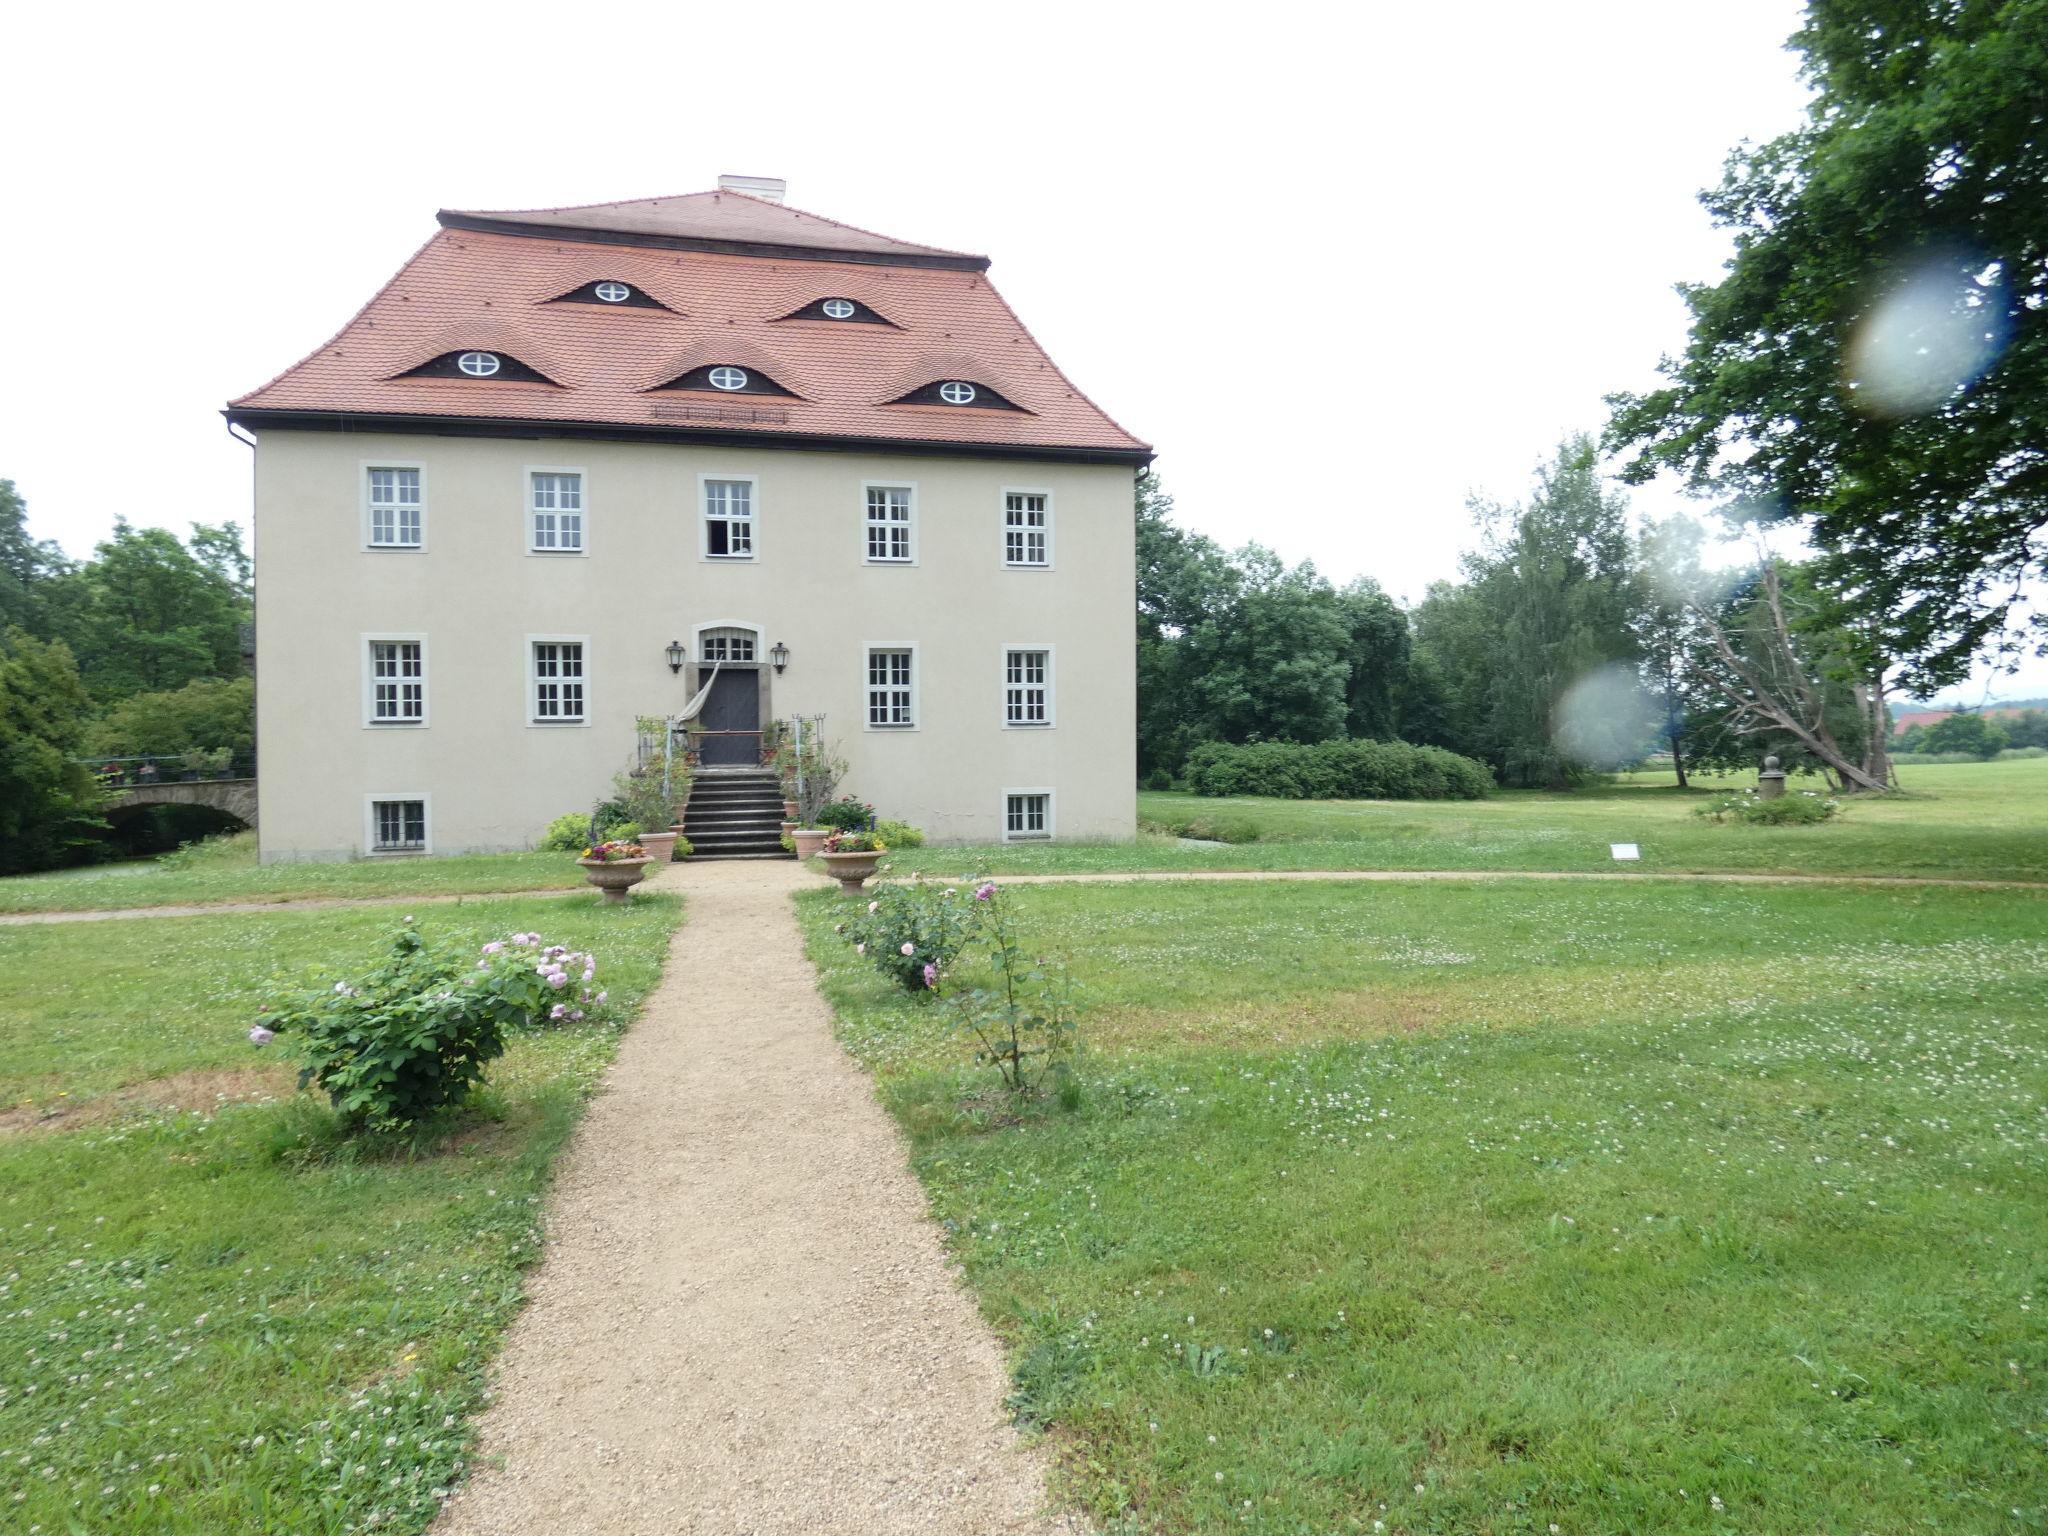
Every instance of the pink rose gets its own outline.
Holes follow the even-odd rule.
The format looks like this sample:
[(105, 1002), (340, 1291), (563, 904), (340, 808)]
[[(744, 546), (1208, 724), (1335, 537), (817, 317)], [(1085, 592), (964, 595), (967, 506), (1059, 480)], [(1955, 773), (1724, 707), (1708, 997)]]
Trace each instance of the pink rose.
[(988, 901), (992, 899), (996, 891), (995, 883), (991, 881), (983, 884), (974, 891), (974, 898), (978, 901)]
[(914, 943), (906, 942), (900, 946), (900, 953), (907, 957), (914, 955), (915, 951)]
[(259, 1047), (269, 1044), (275, 1037), (275, 1032), (267, 1027), (259, 1025), (250, 1029), (248, 1036), (251, 1043)]
[(929, 962), (923, 967), (923, 978), (927, 989), (935, 988), (938, 977), (938, 969), (935, 963)]

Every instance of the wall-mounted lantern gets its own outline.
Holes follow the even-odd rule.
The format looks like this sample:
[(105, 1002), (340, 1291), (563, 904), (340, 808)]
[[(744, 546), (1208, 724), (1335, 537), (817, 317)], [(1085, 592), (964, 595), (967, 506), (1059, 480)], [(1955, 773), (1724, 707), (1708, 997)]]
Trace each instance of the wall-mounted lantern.
[(679, 640), (672, 640), (668, 645), (665, 652), (667, 661), (671, 669), (672, 674), (679, 674), (684, 661), (685, 653), (685, 648)]
[(769, 653), (775, 672), (779, 675), (783, 672), (788, 662), (790, 653), (788, 647), (783, 643), (779, 641), (774, 644)]

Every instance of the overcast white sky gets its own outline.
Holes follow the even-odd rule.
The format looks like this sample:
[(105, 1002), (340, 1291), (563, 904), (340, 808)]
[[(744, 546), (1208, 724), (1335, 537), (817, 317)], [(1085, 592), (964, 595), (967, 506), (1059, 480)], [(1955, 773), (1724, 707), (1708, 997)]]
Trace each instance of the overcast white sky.
[[(10, 122), (0, 179), (11, 228), (0, 248), (7, 365), (0, 372), (0, 468), (29, 500), (31, 531), (84, 554), (120, 513), (141, 524), (248, 518), (250, 460), (217, 411), (324, 341), (431, 232), (436, 207), (536, 207), (702, 190), (724, 171), (787, 177), (792, 205), (905, 238), (990, 253), (998, 285), (1062, 366), (1116, 418), (1153, 443), (1182, 521), (1232, 546), (1254, 537), (1341, 580), (1363, 572), (1410, 600), (1456, 568), (1470, 492), (1513, 500), (1563, 432), (1600, 427), (1606, 391), (1644, 386), (1685, 333), (1674, 281), (1713, 278), (1727, 249), (1694, 199), (1738, 139), (1771, 137), (1797, 121), (1793, 0), (1723, 0), (1708, 9), (1661, 0), (1489, 0), (1457, 7), (1265, 5), (1248, 12), (1178, 6), (774, 6), (415, 4), (136, 7), (83, 27), (77, 9), (17, 6), (1, 25)], [(1651, 487), (1635, 503), (1660, 513), (1680, 498)], [(2048, 689), (2038, 666), (1996, 690)]]

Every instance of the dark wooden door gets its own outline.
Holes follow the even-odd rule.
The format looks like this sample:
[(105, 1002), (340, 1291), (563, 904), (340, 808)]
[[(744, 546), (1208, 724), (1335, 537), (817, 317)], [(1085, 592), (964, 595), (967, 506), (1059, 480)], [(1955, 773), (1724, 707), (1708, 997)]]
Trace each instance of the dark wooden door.
[(756, 668), (723, 664), (698, 719), (703, 733), (700, 755), (702, 764), (753, 766), (759, 762), (760, 740), (759, 695)]

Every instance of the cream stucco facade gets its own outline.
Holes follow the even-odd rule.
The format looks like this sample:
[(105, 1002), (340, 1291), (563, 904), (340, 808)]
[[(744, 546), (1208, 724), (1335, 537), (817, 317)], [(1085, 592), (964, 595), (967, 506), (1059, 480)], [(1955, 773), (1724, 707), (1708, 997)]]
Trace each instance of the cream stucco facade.
[[(256, 430), (257, 687), (261, 849), (264, 860), (356, 858), (370, 851), (372, 801), (424, 801), (430, 852), (529, 848), (554, 816), (589, 808), (633, 755), (635, 716), (672, 713), (688, 700), (694, 671), (672, 674), (663, 650), (709, 626), (742, 626), (790, 652), (783, 674), (764, 668), (767, 718), (824, 714), (827, 734), (851, 768), (842, 787), (945, 842), (1001, 839), (1007, 793), (1050, 792), (1051, 835), (1061, 840), (1129, 837), (1134, 829), (1133, 469), (1120, 465), (547, 437), (440, 436), (264, 428)], [(535, 639), (581, 641), (586, 674), (583, 724), (535, 724), (529, 671)], [(373, 723), (368, 701), (371, 640), (419, 642), (425, 714), (420, 723)], [(584, 552), (531, 553), (528, 488), (534, 470), (581, 475)], [(420, 548), (370, 548), (367, 471), (378, 466), (418, 469), (422, 510)], [(753, 484), (754, 558), (714, 560), (703, 552), (703, 482), (708, 478)], [(867, 727), (866, 662), (870, 646), (914, 649), (915, 725), (885, 730)], [(914, 487), (914, 560), (904, 565), (866, 560), (866, 486)], [(1008, 491), (1046, 492), (1051, 514), (1050, 565), (1024, 570), (1005, 564), (1004, 502)], [(1006, 724), (1004, 652), (1015, 646), (1051, 653), (1049, 725)]]

